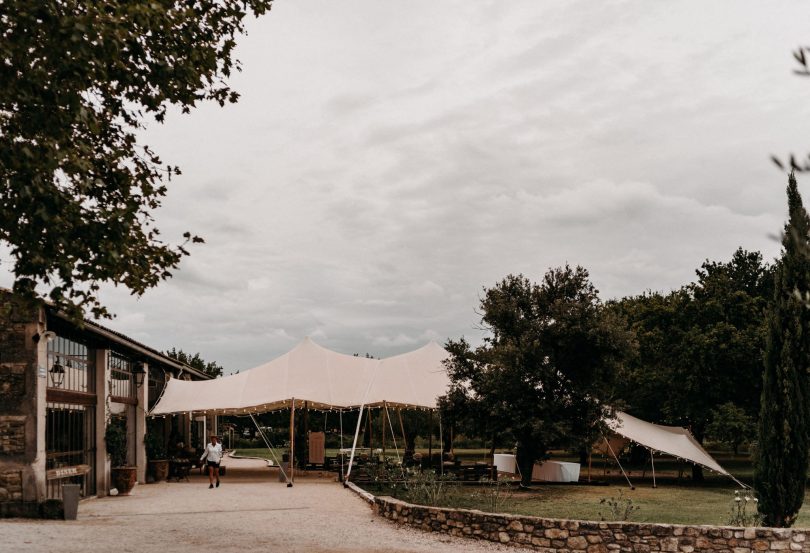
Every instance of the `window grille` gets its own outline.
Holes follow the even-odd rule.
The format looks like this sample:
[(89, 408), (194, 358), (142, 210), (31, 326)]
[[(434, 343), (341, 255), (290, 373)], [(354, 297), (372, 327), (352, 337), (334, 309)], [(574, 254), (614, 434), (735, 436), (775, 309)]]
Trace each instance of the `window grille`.
[(108, 357), (108, 365), (110, 372), (110, 388), (109, 393), (111, 397), (132, 398), (136, 398), (136, 386), (133, 372), (134, 362), (123, 355), (111, 350)]
[[(66, 483), (76, 483), (82, 486), (81, 491), (83, 496), (95, 495), (96, 491), (95, 459), (96, 455), (95, 408), (87, 405), (47, 402), (46, 407), (46, 470), (50, 473), (61, 471), (68, 476), (48, 478), (46, 491), (48, 499), (60, 499), (62, 495), (62, 485)], [(71, 472), (79, 472), (74, 476), (70, 476)]]
[(87, 393), (95, 393), (94, 364), (88, 355), (88, 349), (86, 345), (77, 341), (58, 335), (55, 339), (49, 341), (47, 347), (47, 367), (48, 373), (47, 384), (48, 388)]

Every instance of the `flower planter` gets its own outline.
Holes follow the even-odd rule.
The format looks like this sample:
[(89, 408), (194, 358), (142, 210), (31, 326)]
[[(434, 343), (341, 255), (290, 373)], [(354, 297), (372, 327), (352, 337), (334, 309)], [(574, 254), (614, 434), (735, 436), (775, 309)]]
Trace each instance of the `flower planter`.
[(111, 469), (111, 477), (113, 486), (117, 489), (119, 495), (129, 495), (136, 483), (137, 471), (137, 467), (116, 467)]
[(167, 480), (169, 473), (169, 460), (150, 460), (148, 463), (149, 472), (154, 477), (154, 481), (158, 482)]

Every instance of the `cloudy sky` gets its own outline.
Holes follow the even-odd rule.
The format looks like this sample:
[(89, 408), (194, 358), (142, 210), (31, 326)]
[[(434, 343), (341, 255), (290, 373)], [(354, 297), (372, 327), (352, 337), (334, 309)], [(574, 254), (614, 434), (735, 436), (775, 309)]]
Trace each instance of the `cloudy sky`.
[(112, 290), (103, 296), (119, 316), (108, 325), (159, 349), (175, 346), (224, 364), (228, 371), (249, 368), (288, 350), (307, 334), (331, 349), (385, 356), (461, 335), (478, 341), (476, 308), (481, 291), (509, 273), (522, 273), (537, 281), (548, 267), (570, 263), (586, 266), (604, 299), (654, 290), (670, 290), (690, 281), (703, 259), (727, 260), (738, 246), (773, 257), (778, 254), (777, 234), (785, 216), (785, 177), (770, 163), (768, 155), (810, 151), (810, 80), (793, 75), (792, 49), (809, 41), (807, 7), (798, 2), (574, 2), (434, 0), (278, 0), (269, 16), (251, 22), (237, 52), (245, 70), (232, 81), (242, 100), (223, 109), (211, 104), (149, 128), (143, 139), (185, 173), (169, 185), (169, 195), (157, 217), (164, 235), (179, 237), (185, 229), (206, 237), (172, 280), (139, 299)]

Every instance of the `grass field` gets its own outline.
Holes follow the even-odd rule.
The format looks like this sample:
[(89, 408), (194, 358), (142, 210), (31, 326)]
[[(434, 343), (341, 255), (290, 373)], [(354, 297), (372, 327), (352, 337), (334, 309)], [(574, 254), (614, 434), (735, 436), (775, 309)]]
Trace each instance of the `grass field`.
[[(600, 500), (618, 496), (620, 490), (625, 498), (629, 498), (640, 509), (632, 513), (632, 520), (643, 522), (655, 522), (681, 524), (704, 524), (723, 525), (729, 522), (734, 490), (740, 488), (727, 477), (706, 471), (705, 483), (691, 482), (691, 465), (665, 456), (656, 456), (655, 463), (658, 487), (653, 489), (649, 460), (637, 466), (626, 464), (624, 467), (636, 488), (630, 491), (616, 464), (599, 457), (593, 457), (590, 472), (592, 483), (587, 485), (588, 467), (583, 465), (580, 485), (533, 484), (531, 491), (515, 489), (507, 494), (508, 498), (503, 505), (503, 510), (511, 513), (545, 517), (587, 520), (600, 520), (607, 510)], [(727, 452), (713, 451), (713, 455), (723, 467), (739, 479), (750, 484), (752, 473), (751, 462), (747, 455), (734, 456)], [(479, 490), (475, 487), (460, 486), (452, 492), (449, 501), (455, 507), (486, 509)], [(455, 455), (465, 463), (486, 460), (489, 452), (485, 449), (455, 450)], [(810, 527), (810, 497), (808, 497), (797, 521), (796, 527)], [(238, 454), (272, 459), (268, 449), (241, 449)], [(380, 486), (373, 486), (368, 489), (375, 494), (397, 493)], [(559, 454), (552, 457), (557, 460), (578, 461), (575, 457)], [(327, 449), (326, 456), (337, 455), (337, 449)], [(396, 459), (395, 451), (387, 451), (387, 456)], [(425, 454), (428, 450), (417, 450)]]

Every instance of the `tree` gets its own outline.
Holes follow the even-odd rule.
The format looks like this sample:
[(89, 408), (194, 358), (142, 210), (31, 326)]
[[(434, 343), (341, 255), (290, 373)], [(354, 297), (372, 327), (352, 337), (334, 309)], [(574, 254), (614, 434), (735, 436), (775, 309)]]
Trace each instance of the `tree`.
[(199, 353), (196, 353), (192, 355), (186, 353), (182, 350), (174, 348), (165, 352), (167, 356), (177, 360), (214, 378), (222, 376), (224, 368), (215, 362), (207, 362), (202, 359)]
[(95, 316), (110, 316), (96, 295), (102, 282), (125, 287), (138, 296), (168, 277), (187, 253), (186, 244), (203, 241), (187, 232), (183, 243), (174, 247), (163, 242), (151, 216), (166, 192), (165, 181), (180, 170), (163, 162), (153, 150), (139, 143), (136, 134), (150, 118), (162, 123), (171, 105), (186, 113), (204, 99), (223, 105), (238, 98), (225, 81), (240, 64), (233, 57), (236, 36), (244, 31), (244, 19), (250, 12), (258, 16), (270, 9), (271, 0), (161, 0), (141, 3), (116, 0), (51, 0), (47, 1), (7, 0), (0, 4), (0, 242), (10, 246), (14, 277), (14, 291), (32, 302), (38, 301), (37, 288), (46, 289), (50, 301), (77, 318), (89, 311)]
[[(739, 248), (728, 262), (705, 261), (697, 271), (697, 281), (668, 294), (652, 293), (622, 300), (613, 306), (627, 319), (639, 342), (639, 355), (619, 381), (620, 396), (635, 414), (651, 421), (687, 426), (702, 443), (716, 406), (731, 402), (754, 420), (758, 412), (762, 376), (762, 353), (764, 349), (766, 330), (764, 319), (773, 284), (773, 269), (764, 263), (760, 252), (749, 252)], [(693, 466), (693, 479), (703, 479), (702, 467)]]
[(594, 438), (611, 398), (611, 387), (617, 368), (633, 351), (633, 341), (623, 322), (603, 307), (585, 269), (566, 267), (548, 270), (540, 284), (534, 284), (522, 275), (508, 276), (491, 289), (485, 290), (481, 302), (482, 322), (490, 333), (481, 346), (473, 350), (466, 340), (448, 341), (447, 348), (450, 353), (448, 369), (452, 381), (451, 394), (455, 403), (464, 395), (470, 408), (480, 412), (479, 420), (487, 422), (486, 436), (495, 431), (517, 444), (517, 459), (524, 484), (529, 484), (534, 463), (545, 456), (550, 446), (577, 446)]
[(789, 215), (782, 240), (783, 252), (776, 271), (774, 297), (768, 320), (768, 333), (764, 364), (763, 388), (758, 429), (758, 442), (754, 462), (754, 485), (759, 497), (758, 509), (766, 526), (789, 527), (794, 523), (803, 502), (808, 466), (808, 437), (807, 433), (808, 399), (807, 372), (810, 367), (810, 314), (801, 294), (810, 289), (810, 260), (807, 255), (810, 220), (803, 206), (794, 174), (790, 174), (787, 190)]
[(754, 428), (752, 418), (741, 408), (729, 401), (719, 406), (718, 408), (711, 411), (711, 421), (707, 428), (707, 434), (711, 437), (720, 442), (728, 444), (732, 449), (735, 456), (738, 452), (739, 446), (746, 441), (749, 440), (754, 432)]

